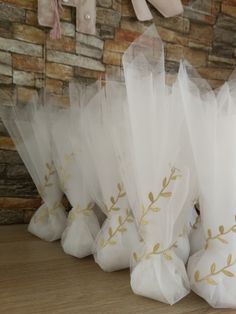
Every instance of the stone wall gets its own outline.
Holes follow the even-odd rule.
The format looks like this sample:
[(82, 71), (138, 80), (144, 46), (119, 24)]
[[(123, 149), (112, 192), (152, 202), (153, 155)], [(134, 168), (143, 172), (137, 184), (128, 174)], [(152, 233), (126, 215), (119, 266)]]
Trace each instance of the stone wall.
[[(74, 9), (66, 7), (62, 19), (62, 39), (55, 41), (50, 40), (47, 28), (40, 27), (37, 22), (37, 0), (1, 0), (0, 5), (0, 103), (12, 103), (13, 98), (19, 103), (27, 103), (34, 93), (44, 86), (61, 101), (68, 103), (68, 82), (74, 77), (83, 82), (88, 83), (99, 78), (103, 78), (105, 72), (113, 75), (122, 80), (123, 76), (121, 65), (122, 54), (128, 46), (151, 22), (141, 23), (136, 20), (130, 0), (97, 0), (97, 36), (90, 36), (75, 32), (75, 14)], [(180, 58), (186, 58), (196, 67), (202, 76), (208, 79), (213, 88), (218, 87), (229, 77), (236, 63), (236, 0), (217, 0), (195, 1), (193, 7), (189, 7), (189, 0), (182, 0), (186, 10), (182, 16), (166, 19), (153, 9), (154, 21), (161, 37), (165, 43), (166, 65), (168, 72), (168, 80), (172, 80)], [(34, 185), (3, 125), (0, 120), (0, 223), (17, 223), (28, 222), (34, 210), (41, 203)]]

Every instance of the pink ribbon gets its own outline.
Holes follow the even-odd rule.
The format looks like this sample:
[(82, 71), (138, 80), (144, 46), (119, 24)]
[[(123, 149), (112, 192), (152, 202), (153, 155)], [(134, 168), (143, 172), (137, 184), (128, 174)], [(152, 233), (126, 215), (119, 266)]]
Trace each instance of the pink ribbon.
[[(154, 8), (155, 8), (165, 17), (169, 17), (177, 15), (182, 13), (183, 11), (183, 7), (181, 1), (182, 0), (148, 0)], [(143, 21), (149, 20), (153, 18), (153, 17), (149, 8), (147, 4), (146, 0), (131, 0), (138, 20)]]
[(52, 29), (50, 32), (50, 38), (54, 39), (58, 39), (61, 38), (60, 20), (60, 16), (63, 12), (63, 8), (62, 5), (61, 0), (52, 0), (51, 5), (52, 3), (52, 8), (54, 12), (53, 28)]

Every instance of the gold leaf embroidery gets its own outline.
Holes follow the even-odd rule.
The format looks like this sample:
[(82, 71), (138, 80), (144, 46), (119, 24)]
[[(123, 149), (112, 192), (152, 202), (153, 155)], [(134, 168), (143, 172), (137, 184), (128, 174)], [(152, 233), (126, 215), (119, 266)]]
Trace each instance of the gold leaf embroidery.
[(56, 172), (55, 167), (53, 161), (50, 163), (46, 163), (46, 174), (44, 176), (44, 181), (42, 185), (39, 185), (38, 189), (41, 196), (44, 196), (46, 188), (51, 187), (53, 185), (51, 181), (50, 183), (50, 179)]
[(45, 203), (44, 207), (39, 211), (41, 212), (37, 214), (37, 211), (36, 214), (34, 216), (34, 223), (45, 223), (48, 219), (50, 215), (56, 215), (56, 209), (60, 207), (61, 205), (61, 203), (60, 202), (56, 202), (51, 208), (48, 208)]
[(234, 273), (230, 272), (228, 269), (230, 267), (234, 265), (235, 263), (236, 262), (232, 262), (232, 254), (229, 254), (227, 258), (226, 266), (225, 266), (217, 271), (216, 270), (216, 263), (213, 263), (210, 268), (210, 273), (205, 276), (201, 278), (199, 270), (196, 271), (194, 275), (195, 282), (197, 282), (197, 283), (206, 281), (206, 282), (211, 285), (215, 285), (219, 284), (212, 278), (212, 276), (216, 276), (221, 273), (228, 277), (234, 277)]
[(127, 228), (126, 228), (123, 226), (127, 223), (133, 223), (133, 217), (131, 211), (127, 209), (126, 211), (126, 215), (124, 218), (121, 216), (118, 217), (118, 225), (114, 230), (110, 227), (109, 226), (108, 232), (108, 236), (107, 240), (103, 239), (100, 240), (100, 247), (103, 248), (107, 245), (109, 244), (113, 245), (117, 243), (116, 242), (114, 239), (114, 238), (118, 233), (122, 233), (127, 232)]
[(118, 211), (121, 209), (117, 206), (116, 206), (120, 198), (124, 197), (125, 195), (126, 197), (126, 193), (123, 189), (123, 187), (121, 183), (118, 183), (117, 186), (118, 189), (118, 193), (116, 197), (112, 196), (110, 198), (111, 204), (112, 204), (109, 209), (105, 204), (105, 206), (106, 212), (109, 213), (112, 211)]
[(170, 254), (171, 249), (176, 248), (177, 246), (177, 241), (175, 241), (175, 242), (168, 247), (168, 248), (161, 250), (160, 249), (160, 243), (156, 243), (153, 247), (152, 251), (147, 253), (146, 252), (141, 256), (139, 258), (136, 252), (133, 253), (133, 257), (136, 263), (137, 263), (144, 259), (148, 259), (153, 255), (163, 255), (166, 260), (172, 260), (172, 256)]
[(163, 197), (168, 198), (172, 196), (172, 192), (166, 191), (167, 188), (171, 182), (172, 181), (177, 179), (177, 178), (181, 176), (175, 173), (180, 170), (176, 169), (178, 168), (172, 167), (171, 170), (170, 174), (168, 178), (165, 177), (162, 182), (162, 188), (158, 195), (155, 198), (152, 192), (149, 192), (148, 194), (148, 198), (150, 202), (150, 203), (146, 209), (142, 204), (142, 213), (138, 223), (140, 225), (144, 225), (148, 224), (148, 220), (144, 219), (146, 216), (150, 211), (154, 212), (158, 212), (161, 210), (160, 209), (156, 204), (161, 197)]
[[(233, 225), (233, 226), (226, 230), (224, 226), (222, 225), (220, 225), (218, 229), (219, 231), (219, 233), (214, 236), (213, 237), (212, 230), (210, 229), (208, 229), (208, 239), (207, 237), (206, 242), (205, 249), (207, 249), (211, 240), (217, 240), (221, 242), (222, 243), (227, 244), (228, 242), (227, 240), (222, 237), (224, 236), (231, 232), (236, 232), (236, 224)], [(235, 219), (236, 221), (236, 216)]]
[(75, 209), (74, 209), (70, 211), (68, 216), (69, 220), (70, 223), (74, 221), (76, 218), (78, 214), (82, 214), (88, 216), (89, 216), (94, 206), (94, 203), (90, 202), (85, 208), (80, 208), (79, 204)]

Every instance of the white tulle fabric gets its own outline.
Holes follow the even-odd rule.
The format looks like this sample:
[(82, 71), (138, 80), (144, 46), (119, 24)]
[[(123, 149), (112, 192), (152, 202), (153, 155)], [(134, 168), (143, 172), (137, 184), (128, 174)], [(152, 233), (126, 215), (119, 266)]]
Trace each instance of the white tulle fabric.
[(236, 268), (235, 264), (236, 238), (235, 206), (236, 206), (235, 186), (236, 152), (235, 148), (236, 140), (236, 110), (235, 83), (233, 80), (222, 87), (218, 92), (217, 98), (205, 80), (200, 78), (190, 65), (184, 65), (182, 68), (182, 95), (184, 100), (186, 119), (188, 123), (195, 160), (199, 182), (200, 192), (200, 199), (201, 221), (205, 239), (205, 243), (203, 247), (190, 257), (188, 265), (188, 272), (192, 289), (198, 294), (206, 300), (214, 307), (236, 307)]
[(17, 149), (29, 172), (36, 186), (43, 201), (43, 204), (37, 209), (30, 222), (28, 228), (29, 232), (47, 241), (53, 241), (61, 238), (61, 236), (66, 224), (66, 215), (64, 207), (61, 202), (62, 196), (62, 192), (59, 186), (59, 181), (52, 157), (52, 153), (50, 139), (45, 114), (42, 106), (38, 105), (39, 97), (35, 97), (30, 104), (26, 105), (22, 108), (16, 107), (9, 109), (8, 118), (3, 116), (3, 120), (15, 144)]
[(106, 102), (105, 91), (102, 87), (97, 93), (89, 102), (84, 111), (83, 120), (86, 121), (86, 133), (88, 148), (93, 160), (94, 167), (99, 184), (101, 193), (98, 195), (93, 193), (95, 200), (107, 217), (96, 240), (94, 256), (95, 260), (104, 271), (113, 271), (129, 267), (132, 249), (137, 245), (139, 238), (134, 220), (127, 198), (120, 175), (117, 162), (109, 133), (109, 129), (103, 114), (103, 108)]
[(53, 105), (47, 108), (47, 116), (49, 116), (50, 126), (53, 144), (53, 157), (56, 169), (58, 173), (62, 190), (63, 190), (72, 206), (72, 208), (69, 213), (66, 227), (62, 235), (61, 243), (65, 253), (81, 258), (92, 254), (94, 242), (100, 227), (97, 217), (93, 210), (94, 204), (91, 198), (84, 178), (86, 170), (80, 159), (80, 150), (83, 149), (77, 136), (76, 139), (80, 147), (77, 151), (73, 150), (72, 142), (75, 135), (72, 128), (70, 126), (70, 110), (65, 108), (60, 108), (57, 106)]
[[(128, 48), (123, 59), (127, 96), (123, 90), (123, 100), (118, 104), (116, 93), (117, 89), (111, 82), (107, 88), (107, 93), (110, 97), (112, 122), (115, 123), (116, 119), (120, 121), (118, 129), (114, 127), (112, 132), (114, 142), (116, 146), (124, 183), (128, 196), (142, 239), (138, 247), (134, 248), (132, 260), (131, 287), (135, 293), (167, 303), (173, 304), (189, 293), (190, 287), (185, 267), (189, 252), (189, 244), (186, 232), (186, 226), (190, 211), (193, 206), (192, 202), (194, 191), (190, 184), (191, 170), (188, 163), (183, 160), (183, 150), (185, 143), (183, 139), (184, 117), (180, 100), (179, 77), (171, 89), (166, 86), (165, 81), (164, 59), (163, 46), (154, 27), (151, 27)], [(120, 112), (121, 106), (124, 113)]]

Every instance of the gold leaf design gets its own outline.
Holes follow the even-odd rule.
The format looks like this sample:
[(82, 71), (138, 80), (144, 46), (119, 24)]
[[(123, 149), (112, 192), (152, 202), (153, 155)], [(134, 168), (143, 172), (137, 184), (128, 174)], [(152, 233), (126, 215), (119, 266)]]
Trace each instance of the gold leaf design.
[(43, 196), (45, 193), (46, 188), (51, 187), (53, 185), (50, 181), (51, 178), (56, 172), (55, 168), (54, 163), (52, 160), (51, 163), (48, 163), (48, 162), (44, 165), (46, 165), (46, 174), (44, 176), (44, 182), (40, 185), (39, 185), (38, 189), (41, 196)]
[(34, 223), (45, 223), (48, 219), (50, 215), (56, 215), (56, 209), (60, 207), (61, 205), (61, 203), (59, 202), (55, 202), (53, 206), (49, 208), (48, 208), (45, 203), (44, 207), (40, 210), (40, 213), (34, 215)]
[(224, 229), (226, 228), (222, 225), (220, 225), (218, 229), (219, 231), (219, 233), (214, 236), (213, 235), (211, 229), (208, 229), (208, 239), (207, 237), (206, 241), (205, 249), (207, 249), (211, 240), (217, 240), (224, 244), (228, 244), (228, 241), (222, 237), (224, 237), (224, 236), (231, 232), (236, 232), (236, 224), (233, 225), (233, 226), (228, 229)]
[(68, 215), (69, 221), (71, 224), (76, 218), (78, 214), (82, 214), (88, 216), (90, 215), (92, 210), (94, 206), (94, 204), (95, 203), (91, 202), (84, 208), (80, 208), (79, 204), (75, 209), (74, 209), (69, 212), (69, 217)]
[(148, 259), (153, 255), (163, 255), (165, 259), (169, 261), (172, 260), (172, 255), (171, 257), (170, 252), (172, 249), (177, 247), (177, 241), (175, 241), (175, 242), (168, 247), (168, 248), (161, 250), (160, 249), (160, 243), (156, 243), (153, 247), (151, 252), (145, 252), (142, 256), (138, 257), (136, 251), (134, 254), (133, 252), (133, 257), (136, 262), (138, 262), (142, 260), (143, 259)]
[(126, 223), (133, 223), (133, 217), (131, 211), (127, 209), (126, 212), (126, 216), (123, 218), (122, 216), (118, 216), (118, 225), (114, 230), (110, 227), (109, 226), (108, 232), (108, 236), (107, 240), (103, 239), (100, 242), (100, 247), (103, 248), (107, 245), (109, 244), (114, 245), (116, 244), (116, 240), (115, 242), (114, 238), (118, 233), (122, 233), (127, 232), (127, 228), (124, 227)]
[(152, 192), (149, 192), (148, 194), (148, 198), (150, 202), (150, 203), (146, 209), (142, 204), (141, 211), (142, 213), (138, 223), (140, 225), (144, 225), (148, 224), (148, 220), (144, 219), (146, 216), (150, 211), (154, 212), (158, 212), (161, 210), (160, 209), (156, 204), (159, 200), (161, 197), (168, 198), (172, 196), (172, 192), (166, 191), (166, 190), (169, 186), (172, 180), (176, 180), (177, 178), (181, 176), (181, 175), (175, 173), (180, 170), (176, 169), (178, 168), (172, 167), (170, 173), (169, 177), (164, 177), (163, 181), (162, 182), (162, 188), (156, 197), (155, 198)]
[(109, 209), (105, 204), (106, 212), (109, 213), (112, 211), (119, 211), (120, 209), (117, 205), (118, 202), (120, 198), (124, 198), (122, 197), (126, 196), (126, 192), (123, 189), (123, 185), (120, 183), (117, 184), (118, 193), (116, 197), (112, 196), (110, 198), (111, 204), (112, 204)]
[(205, 276), (201, 278), (200, 276), (200, 272), (197, 270), (194, 275), (195, 282), (199, 283), (200, 282), (206, 282), (210, 285), (215, 285), (219, 284), (211, 277), (216, 276), (221, 273), (228, 277), (234, 277), (234, 273), (233, 273), (227, 269), (235, 264), (235, 262), (232, 262), (232, 254), (229, 254), (227, 258), (226, 264), (227, 265), (217, 271), (216, 268), (216, 263), (213, 263), (210, 268), (210, 273)]

